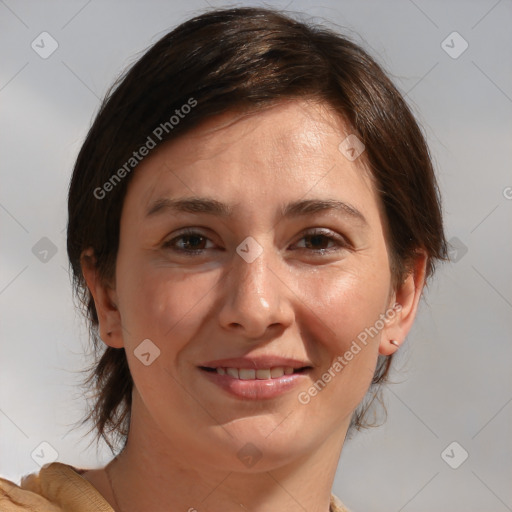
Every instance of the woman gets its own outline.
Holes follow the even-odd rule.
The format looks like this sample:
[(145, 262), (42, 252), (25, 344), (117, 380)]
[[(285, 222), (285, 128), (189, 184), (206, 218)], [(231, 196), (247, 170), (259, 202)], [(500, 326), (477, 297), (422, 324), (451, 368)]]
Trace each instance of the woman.
[(97, 394), (89, 415), (98, 433), (118, 455), (103, 468), (85, 470), (55, 462), (22, 479), (21, 486), (1, 479), (1, 510), (204, 511), (347, 511), (331, 489), (341, 450), (349, 429), (364, 427), (367, 406), (388, 376), (391, 361), (412, 326), (423, 289), (437, 259), (446, 259), (446, 248), (437, 186), (425, 139), (403, 99), (375, 61), (354, 43), (324, 28), (299, 22), (270, 9), (239, 8), (212, 11), (187, 21), (158, 41), (124, 76), (107, 97), (78, 155), (69, 190), (68, 253), (73, 271), (77, 296), (81, 298), (96, 345), (104, 348), (89, 380)]

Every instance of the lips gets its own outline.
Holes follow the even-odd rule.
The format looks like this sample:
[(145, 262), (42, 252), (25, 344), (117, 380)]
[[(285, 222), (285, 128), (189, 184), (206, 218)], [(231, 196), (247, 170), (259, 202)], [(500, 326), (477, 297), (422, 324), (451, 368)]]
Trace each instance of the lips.
[(206, 362), (199, 366), (202, 374), (209, 380), (233, 396), (244, 399), (260, 400), (274, 398), (294, 388), (299, 382), (308, 377), (308, 373), (312, 366), (309, 362), (273, 356), (263, 356), (256, 358), (238, 358), (222, 359)]

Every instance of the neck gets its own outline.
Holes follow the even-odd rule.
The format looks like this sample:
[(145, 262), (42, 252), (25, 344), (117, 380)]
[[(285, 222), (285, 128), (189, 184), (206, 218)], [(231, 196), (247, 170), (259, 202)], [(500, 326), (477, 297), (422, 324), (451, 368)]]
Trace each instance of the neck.
[[(115, 512), (131, 512), (141, 510), (180, 510), (192, 512), (250, 512), (305, 510), (309, 512), (328, 512), (333, 481), (348, 425), (328, 439), (323, 440), (321, 445), (299, 457), (291, 458), (284, 463), (272, 461), (265, 466), (258, 464), (243, 472), (228, 465), (223, 469), (223, 461), (219, 459), (218, 464), (194, 452), (192, 447), (183, 446), (163, 435), (156, 426), (146, 422), (147, 418), (140, 414), (133, 414), (126, 447), (107, 467), (117, 508)], [(138, 405), (135, 399), (132, 408)]]

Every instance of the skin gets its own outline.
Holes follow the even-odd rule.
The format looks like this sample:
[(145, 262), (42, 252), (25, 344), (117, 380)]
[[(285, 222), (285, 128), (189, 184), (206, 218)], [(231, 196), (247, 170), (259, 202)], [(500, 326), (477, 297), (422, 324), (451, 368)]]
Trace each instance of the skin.
[[(301, 510), (327, 512), (333, 480), (352, 413), (367, 392), (379, 354), (390, 355), (397, 349), (389, 340), (403, 341), (413, 323), (425, 278), (426, 255), (420, 251), (410, 273), (397, 290), (392, 289), (385, 223), (380, 202), (362, 156), (350, 162), (337, 147), (350, 132), (338, 115), (322, 103), (292, 99), (250, 116), (230, 113), (211, 119), (154, 151), (138, 167), (129, 186), (122, 212), (115, 282), (105, 286), (95, 272), (93, 250), (84, 251), (82, 269), (98, 310), (101, 338), (111, 347), (125, 348), (134, 383), (131, 425), (126, 449), (108, 466), (83, 474), (118, 511), (172, 510), (208, 512)], [(205, 378), (197, 366), (210, 359), (275, 354), (310, 362), (313, 369), (298, 387), (270, 400), (243, 400), (228, 395)], [(299, 402), (297, 394), (308, 389), (347, 349), (360, 332), (371, 325), (397, 302), (402, 308), (307, 405)], [(187, 196), (206, 196), (234, 206), (234, 216), (222, 218), (206, 213), (178, 213), (167, 210), (145, 219), (147, 206), (158, 197), (179, 198)], [(314, 198), (341, 200), (361, 212), (366, 221), (331, 209), (294, 218), (279, 218), (279, 209), (291, 201)], [(160, 356), (147, 367), (133, 354), (139, 343), (148, 338), (160, 348)], [(237, 254), (236, 247), (249, 235), (264, 249), (251, 264)], [(249, 469), (237, 457), (238, 450), (250, 441), (261, 453), (261, 459)], [(176, 239), (183, 227), (192, 227), (205, 239)], [(203, 250), (198, 256), (184, 255), (164, 243), (174, 239), (174, 247)], [(310, 237), (320, 228), (335, 239)], [(106, 477), (106, 469), (112, 479), (117, 501)]]

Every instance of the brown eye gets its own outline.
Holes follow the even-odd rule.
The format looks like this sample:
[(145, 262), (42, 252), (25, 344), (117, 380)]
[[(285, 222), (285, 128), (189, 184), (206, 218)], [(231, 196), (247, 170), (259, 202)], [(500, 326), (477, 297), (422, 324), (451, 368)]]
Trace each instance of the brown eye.
[[(303, 234), (302, 240), (308, 240), (301, 249), (310, 250), (321, 254), (338, 250), (341, 248), (346, 248), (348, 245), (344, 238), (334, 234), (330, 231), (322, 230), (317, 230)], [(333, 244), (329, 248), (328, 244)]]
[(164, 243), (162, 247), (166, 249), (170, 249), (177, 252), (192, 255), (201, 255), (206, 249), (205, 245), (209, 239), (205, 236), (198, 232), (190, 230), (182, 233)]

